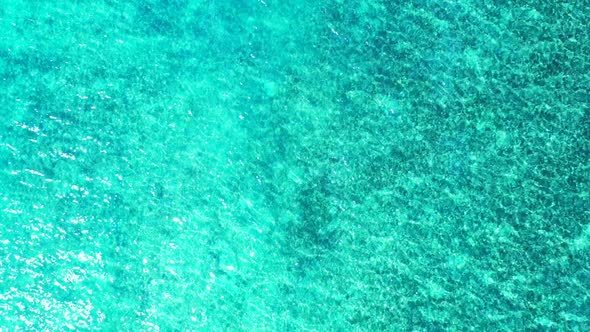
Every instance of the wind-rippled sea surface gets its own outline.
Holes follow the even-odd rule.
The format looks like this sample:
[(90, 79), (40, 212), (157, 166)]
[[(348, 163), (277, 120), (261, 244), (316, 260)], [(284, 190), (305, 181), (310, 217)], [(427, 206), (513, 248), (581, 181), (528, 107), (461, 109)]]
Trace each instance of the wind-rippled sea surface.
[(0, 331), (444, 331), (588, 331), (590, 327), (590, 6), (589, 1), (399, 1), (363, 0), (277, 1), (273, 0), (47, 1), (4, 0), (0, 2)]

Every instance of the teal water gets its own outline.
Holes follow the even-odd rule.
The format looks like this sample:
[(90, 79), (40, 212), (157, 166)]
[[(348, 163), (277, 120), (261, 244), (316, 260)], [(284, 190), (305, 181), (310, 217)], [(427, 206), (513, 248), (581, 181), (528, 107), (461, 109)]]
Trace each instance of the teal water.
[(399, 1), (364, 0), (276, 1), (272, 0), (50, 1), (3, 0), (0, 9), (0, 331), (468, 331), (589, 331), (590, 323), (590, 4), (586, 1)]

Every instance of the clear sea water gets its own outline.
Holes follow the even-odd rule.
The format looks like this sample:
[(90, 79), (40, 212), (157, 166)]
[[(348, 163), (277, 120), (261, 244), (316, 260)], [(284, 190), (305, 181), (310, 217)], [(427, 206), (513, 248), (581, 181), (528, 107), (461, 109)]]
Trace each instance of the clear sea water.
[(590, 331), (590, 7), (589, 1), (363, 0), (274, 1), (258, 0), (64, 1), (2, 0), (0, 4), (0, 331)]

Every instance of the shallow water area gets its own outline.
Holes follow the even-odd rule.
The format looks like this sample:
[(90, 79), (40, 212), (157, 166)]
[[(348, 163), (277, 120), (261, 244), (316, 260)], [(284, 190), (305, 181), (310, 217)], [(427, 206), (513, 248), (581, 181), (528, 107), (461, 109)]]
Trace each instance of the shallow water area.
[(277, 1), (39, 1), (0, 0), (0, 330), (193, 331), (298, 331), (587, 330), (590, 325), (590, 185), (589, 26), (590, 7), (581, 2), (416, 1), (405, 3), (374, 0), (281, 2)]

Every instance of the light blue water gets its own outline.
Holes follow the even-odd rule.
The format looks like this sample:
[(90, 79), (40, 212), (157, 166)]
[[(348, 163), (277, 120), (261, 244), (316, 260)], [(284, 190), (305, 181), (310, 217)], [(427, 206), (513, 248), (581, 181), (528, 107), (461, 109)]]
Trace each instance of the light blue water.
[(415, 1), (406, 3), (361, 0), (343, 1), (71, 1), (44, 2), (0, 1), (0, 330), (52, 331), (73, 330), (124, 331), (520, 331), (584, 331), (590, 328), (590, 213), (589, 148), (590, 144), (588, 4), (584, 1), (548, 2)]

